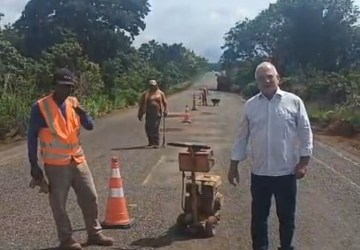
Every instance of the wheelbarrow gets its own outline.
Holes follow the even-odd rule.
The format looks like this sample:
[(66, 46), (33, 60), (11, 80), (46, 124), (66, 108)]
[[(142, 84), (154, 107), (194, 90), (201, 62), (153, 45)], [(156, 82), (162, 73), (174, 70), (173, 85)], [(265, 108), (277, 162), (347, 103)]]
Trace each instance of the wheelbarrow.
[(214, 98), (211, 99), (211, 100), (213, 104), (213, 106), (219, 106), (220, 99)]

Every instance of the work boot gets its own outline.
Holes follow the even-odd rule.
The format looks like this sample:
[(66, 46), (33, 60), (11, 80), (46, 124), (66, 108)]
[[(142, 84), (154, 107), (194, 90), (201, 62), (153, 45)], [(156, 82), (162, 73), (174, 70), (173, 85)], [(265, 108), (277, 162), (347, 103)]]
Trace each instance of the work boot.
[(69, 239), (61, 242), (59, 248), (59, 249), (64, 250), (81, 250), (83, 249), (80, 243), (79, 243), (71, 237)]
[(113, 239), (105, 236), (101, 233), (94, 235), (88, 238), (87, 244), (90, 245), (107, 246), (112, 246), (113, 244)]

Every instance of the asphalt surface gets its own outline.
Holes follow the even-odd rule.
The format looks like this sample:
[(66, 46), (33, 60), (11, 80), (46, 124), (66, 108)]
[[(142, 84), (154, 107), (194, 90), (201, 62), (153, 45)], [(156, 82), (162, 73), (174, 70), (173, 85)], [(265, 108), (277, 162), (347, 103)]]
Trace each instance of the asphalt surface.
[[(209, 239), (193, 239), (177, 235), (174, 228), (177, 216), (181, 211), (181, 174), (178, 170), (177, 160), (179, 148), (167, 146), (159, 149), (140, 148), (147, 143), (144, 130), (144, 123), (137, 120), (135, 108), (114, 113), (97, 121), (95, 130), (82, 132), (82, 139), (99, 197), (100, 219), (103, 221), (108, 192), (108, 181), (110, 174), (110, 156), (119, 156), (129, 214), (135, 219), (135, 225), (128, 229), (103, 230), (105, 234), (115, 238), (115, 246), (106, 248), (89, 247), (85, 249), (217, 249), (251, 249), (250, 230), (250, 194), (249, 189), (250, 159), (241, 164), (241, 183), (239, 187), (234, 187), (227, 183), (227, 170), (229, 163), (230, 151), (243, 105), (241, 98), (236, 94), (212, 92), (208, 99), (215, 97), (221, 99), (219, 106), (198, 106), (198, 111), (191, 111), (192, 124), (184, 124), (181, 117), (166, 119), (166, 142), (175, 141), (179, 142), (194, 141), (211, 145), (214, 151), (216, 162), (212, 172), (221, 175), (223, 182), (220, 191), (225, 198), (221, 222), (216, 228), (216, 236)], [(301, 250), (360, 250), (360, 162), (356, 156), (348, 154), (344, 148), (339, 149), (325, 141), (315, 140), (315, 156), (311, 162), (310, 170), (307, 176), (299, 182), (295, 247)], [(55, 249), (58, 244), (54, 223), (47, 197), (28, 187), (30, 179), (26, 145), (23, 143), (12, 148), (4, 149), (0, 154), (0, 249)], [(75, 232), (74, 237), (83, 242), (86, 238), (83, 220), (72, 189), (66, 206)], [(191, 110), (193, 89), (172, 96), (168, 99), (170, 112), (184, 112), (186, 104)], [(275, 250), (278, 245), (278, 224), (273, 203), (269, 220), (269, 236), (271, 248)], [(215, 87), (215, 76), (209, 73), (196, 83), (195, 88), (205, 85)]]

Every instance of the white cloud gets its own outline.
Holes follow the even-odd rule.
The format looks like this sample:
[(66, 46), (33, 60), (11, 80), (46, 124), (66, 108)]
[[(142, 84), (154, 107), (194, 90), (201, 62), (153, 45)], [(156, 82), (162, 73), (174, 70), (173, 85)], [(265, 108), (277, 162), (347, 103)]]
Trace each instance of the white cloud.
[(186, 46), (192, 48), (198, 53), (209, 58), (212, 61), (217, 60), (221, 54), (220, 48), (223, 43), (223, 38), (226, 32), (238, 21), (248, 17), (254, 17), (260, 11), (268, 6), (270, 2), (275, 2), (275, 0), (259, 0), (255, 1), (247, 0), (240, 1), (236, 0), (199, 0), (195, 1), (191, 0), (174, 1), (162, 0), (149, 0), (152, 7), (152, 11), (146, 19), (147, 26), (145, 31), (140, 34), (135, 43), (137, 45), (152, 38), (166, 43), (181, 42)]
[[(146, 29), (136, 38), (135, 45), (154, 39), (160, 42), (173, 43), (181, 43), (213, 61), (218, 59), (222, 52), (220, 48), (223, 44), (223, 37), (228, 30), (245, 17), (253, 18), (262, 10), (268, 7), (269, 4), (277, 1), (275, 0), (193, 0), (149, 0), (151, 7), (151, 11), (145, 20), (146, 24)], [(24, 7), (28, 0), (0, 0), (0, 12), (4, 13), (5, 17), (2, 23), (14, 22), (20, 15)], [(360, 0), (355, 0), (355, 4), (360, 5)]]

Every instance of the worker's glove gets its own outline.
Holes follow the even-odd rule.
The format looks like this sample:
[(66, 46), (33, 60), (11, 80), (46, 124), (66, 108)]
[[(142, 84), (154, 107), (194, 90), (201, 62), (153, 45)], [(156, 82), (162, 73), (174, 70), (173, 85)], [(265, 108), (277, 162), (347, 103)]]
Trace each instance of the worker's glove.
[(37, 163), (35, 164), (31, 164), (31, 175), (35, 180), (40, 181), (44, 178), (43, 172), (42, 171), (38, 165)]

